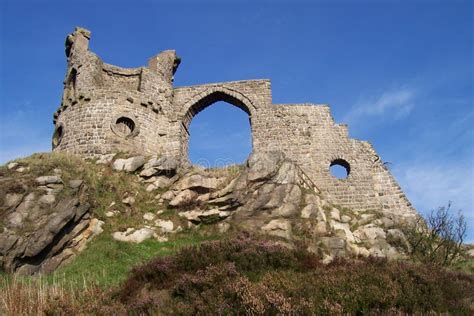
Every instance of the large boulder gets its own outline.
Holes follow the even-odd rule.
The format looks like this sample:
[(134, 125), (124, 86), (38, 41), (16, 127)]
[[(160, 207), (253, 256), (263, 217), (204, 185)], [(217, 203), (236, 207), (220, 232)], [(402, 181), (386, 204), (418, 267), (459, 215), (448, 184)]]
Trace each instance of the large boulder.
[(217, 189), (221, 181), (217, 178), (213, 177), (206, 177), (202, 175), (198, 174), (194, 174), (192, 175), (184, 177), (175, 184), (173, 188), (176, 190), (181, 191), (189, 189), (203, 193), (213, 190)]
[(261, 228), (263, 232), (273, 236), (281, 237), (285, 239), (290, 240), (292, 239), (292, 228), (291, 223), (289, 220), (281, 219), (275, 219), (273, 220), (272, 220)]
[(206, 224), (214, 223), (226, 218), (232, 214), (227, 211), (223, 211), (216, 208), (209, 210), (191, 210), (193, 211), (180, 212), (178, 216), (184, 217), (191, 222), (195, 224), (203, 223)]
[(145, 227), (137, 230), (133, 228), (129, 228), (124, 232), (114, 232), (112, 235), (115, 240), (125, 242), (136, 243), (140, 243), (148, 239), (152, 238), (155, 234), (155, 232), (150, 228)]
[(278, 168), (284, 157), (284, 155), (280, 152), (270, 152), (266, 153), (252, 153), (247, 161), (248, 170), (247, 173), (247, 177), (248, 181), (253, 182), (265, 180), (270, 178), (276, 174), (278, 170)]
[(113, 165), (113, 169), (119, 171), (133, 172), (137, 170), (143, 166), (145, 162), (145, 160), (144, 156), (137, 156), (126, 159), (118, 159), (114, 161)]
[(140, 174), (141, 177), (148, 178), (157, 175), (164, 175), (170, 177), (175, 175), (179, 166), (179, 162), (174, 157), (165, 156), (157, 158), (155, 157), (150, 159), (144, 166), (143, 170)]
[(367, 242), (367, 243), (371, 244), (375, 244), (378, 240), (382, 239), (385, 240), (386, 238), (386, 233), (382, 228), (377, 226), (373, 224), (368, 224), (358, 228), (353, 234), (353, 235), (357, 241)]
[(154, 224), (157, 227), (164, 233), (168, 233), (172, 232), (174, 228), (174, 224), (173, 221), (169, 220), (167, 220), (157, 219)]
[(41, 176), (37, 178), (36, 177), (36, 182), (40, 185), (57, 184), (61, 184), (62, 182), (60, 176), (55, 175), (51, 175), (49, 176)]
[(186, 190), (182, 191), (173, 198), (168, 204), (172, 207), (182, 207), (188, 205), (197, 199), (198, 195), (199, 194), (194, 191), (190, 190)]

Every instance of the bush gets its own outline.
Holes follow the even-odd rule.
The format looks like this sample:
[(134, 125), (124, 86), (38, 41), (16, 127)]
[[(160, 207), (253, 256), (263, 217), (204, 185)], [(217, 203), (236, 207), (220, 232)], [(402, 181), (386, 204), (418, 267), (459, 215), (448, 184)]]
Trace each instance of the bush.
[(264, 271), (276, 269), (284, 269), (303, 270), (307, 269), (309, 264), (319, 264), (317, 257), (307, 252), (290, 250), (273, 242), (258, 239), (247, 233), (240, 233), (237, 237), (226, 240), (205, 242), (195, 247), (186, 247), (180, 250), (176, 255), (167, 257), (158, 257), (143, 265), (134, 268), (130, 277), (125, 284), (120, 294), (123, 301), (127, 300), (129, 296), (143, 287), (163, 289), (176, 280), (176, 278), (184, 273), (196, 273), (196, 271), (203, 271), (210, 266), (214, 266), (231, 262), (239, 273), (256, 275)]
[(463, 242), (466, 236), (467, 225), (463, 215), (459, 211), (457, 215), (453, 215), (450, 211), (451, 203), (446, 207), (441, 207), (436, 210), (431, 211), (425, 218), (419, 217), (412, 226), (408, 226), (405, 230), (405, 234), (411, 246), (411, 256), (417, 261), (429, 264), (444, 266), (452, 266), (462, 257), (464, 249)]
[(474, 277), (466, 274), (446, 271), (439, 267), (404, 263), (372, 258), (355, 261), (339, 259), (326, 266), (320, 263), (315, 255), (300, 249), (289, 249), (268, 241), (257, 239), (246, 233), (232, 239), (202, 243), (199, 247), (185, 248), (174, 256), (156, 259), (134, 269), (129, 279), (118, 290), (116, 304), (130, 313), (145, 314), (195, 315), (224, 314), (281, 315), (298, 314), (423, 313), (472, 313), (469, 304), (474, 292)]

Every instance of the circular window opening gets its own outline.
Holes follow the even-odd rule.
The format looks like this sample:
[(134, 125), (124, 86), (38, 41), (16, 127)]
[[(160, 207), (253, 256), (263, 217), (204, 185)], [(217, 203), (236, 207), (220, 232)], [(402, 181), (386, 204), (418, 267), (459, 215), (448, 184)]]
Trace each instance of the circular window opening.
[(350, 172), (350, 165), (346, 160), (342, 159), (336, 159), (331, 162), (330, 167), (330, 171), (331, 175), (339, 179), (345, 179), (349, 176)]
[(53, 143), (53, 148), (57, 147), (61, 142), (64, 134), (64, 129), (62, 125), (61, 125), (56, 128), (54, 133), (53, 136), (52, 145)]
[(135, 124), (133, 120), (127, 117), (119, 117), (116, 121), (115, 126), (115, 130), (120, 136), (127, 137), (131, 136), (132, 134), (135, 130)]

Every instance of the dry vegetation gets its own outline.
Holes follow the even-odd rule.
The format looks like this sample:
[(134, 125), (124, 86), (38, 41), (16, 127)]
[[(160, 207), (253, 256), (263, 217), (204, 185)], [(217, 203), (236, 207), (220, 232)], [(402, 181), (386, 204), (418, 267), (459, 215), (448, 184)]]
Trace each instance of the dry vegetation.
[[(84, 304), (88, 304), (91, 300), (98, 299), (100, 294), (103, 293), (98, 287), (91, 284), (84, 283), (80, 288), (72, 286), (68, 281), (64, 279), (60, 280), (56, 279), (52, 282), (42, 278), (33, 279), (27, 278), (19, 278), (15, 277), (11, 278), (5, 276), (0, 279), (0, 314), (5, 315), (50, 315), (60, 314), (70, 310), (72, 316), (78, 311), (81, 310)], [(99, 304), (98, 300), (95, 304)]]
[(389, 262), (372, 258), (349, 261), (338, 260), (328, 265), (322, 265), (317, 257), (303, 250), (290, 250), (274, 243), (245, 234), (241, 234), (235, 237), (219, 241), (204, 242), (199, 246), (187, 247), (170, 256), (158, 257), (133, 269), (128, 279), (112, 289), (106, 289), (89, 284), (77, 288), (71, 287), (64, 281), (46, 283), (42, 280), (30, 281), (15, 279), (4, 281), (0, 289), (2, 313), (7, 315), (30, 314), (165, 315), (197, 315), (232, 314), (266, 315), (315, 314), (369, 314), (404, 313), (415, 314), (446, 313), (468, 315), (473, 313), (474, 276), (467, 274), (449, 271), (440, 267), (402, 262)]

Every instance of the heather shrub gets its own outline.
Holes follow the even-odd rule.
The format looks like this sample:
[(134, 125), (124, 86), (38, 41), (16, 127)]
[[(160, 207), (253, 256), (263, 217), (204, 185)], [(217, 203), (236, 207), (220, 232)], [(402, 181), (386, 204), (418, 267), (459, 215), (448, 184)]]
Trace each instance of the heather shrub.
[[(281, 277), (277, 273), (264, 275), (261, 282), (253, 282), (247, 277), (237, 272), (235, 267), (231, 262), (217, 266), (211, 266), (192, 275), (188, 274), (180, 277), (172, 291), (175, 301), (170, 310), (171, 314), (245, 314), (255, 315), (266, 314), (297, 314), (309, 309), (310, 305), (304, 298), (287, 296), (282, 289), (291, 286), (296, 287), (291, 280)], [(280, 287), (276, 288), (272, 281), (279, 283)]]
[(254, 271), (264, 269), (273, 268), (288, 267), (299, 263), (293, 252), (272, 242), (257, 239), (246, 233), (241, 233), (235, 239), (220, 241), (215, 241), (201, 244), (199, 247), (189, 247), (182, 250), (175, 258), (178, 269), (186, 271), (192, 271), (197, 269), (201, 269), (211, 264), (216, 264), (229, 261), (234, 263), (236, 267), (239, 271)]
[(306, 252), (291, 251), (288, 249), (269, 241), (257, 239), (256, 237), (246, 233), (242, 233), (234, 238), (220, 241), (210, 241), (194, 247), (186, 247), (182, 249), (175, 255), (166, 258), (158, 257), (143, 265), (135, 267), (132, 271), (130, 278), (126, 281), (120, 296), (124, 301), (132, 293), (145, 285), (148, 287), (165, 288), (181, 274), (189, 272), (195, 273), (210, 266), (216, 266), (225, 263), (231, 262), (239, 273), (258, 274), (262, 271), (288, 268), (301, 269), (305, 257), (315, 256)]
[(444, 313), (469, 314), (473, 312), (470, 306), (474, 291), (474, 276), (448, 271), (440, 267), (387, 261), (382, 259), (371, 258), (354, 261), (339, 259), (328, 265), (319, 264), (316, 256), (300, 249), (288, 249), (272, 242), (259, 239), (247, 234), (242, 234), (232, 239), (204, 243), (199, 246), (184, 249), (175, 255), (167, 258), (157, 258), (146, 264), (135, 268), (126, 283), (118, 290), (116, 303), (129, 313), (145, 314), (196, 315), (222, 314), (275, 315), (325, 314), (408, 313), (422, 314), (429, 313)]
[(11, 282), (0, 283), (0, 313), (8, 315), (29, 314), (64, 315), (292, 315), (373, 314), (449, 314), (472, 315), (474, 311), (471, 304), (474, 299), (474, 275), (449, 271), (439, 266), (390, 261), (374, 258), (351, 260), (338, 259), (327, 265), (320, 264), (316, 256), (301, 249), (289, 249), (248, 234), (241, 234), (236, 237), (217, 241), (205, 242), (198, 246), (186, 248), (169, 257), (158, 257), (133, 269), (128, 279), (115, 289), (105, 289), (90, 285), (83, 291), (56, 284)]

